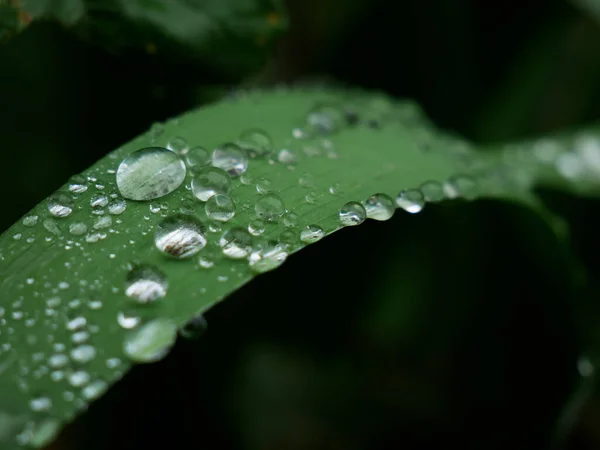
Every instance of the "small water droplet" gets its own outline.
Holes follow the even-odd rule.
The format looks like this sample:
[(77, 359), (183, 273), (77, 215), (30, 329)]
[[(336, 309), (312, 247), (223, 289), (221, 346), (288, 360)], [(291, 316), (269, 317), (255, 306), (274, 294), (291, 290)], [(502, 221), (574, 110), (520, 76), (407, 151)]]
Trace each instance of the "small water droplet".
[(60, 430), (60, 421), (57, 419), (51, 418), (47, 418), (33, 425), (30, 431), (30, 435), (28, 441), (28, 446), (35, 448), (42, 448), (54, 440)]
[(125, 294), (133, 300), (139, 303), (150, 303), (166, 296), (167, 292), (168, 284), (166, 277), (162, 272), (153, 266), (149, 265), (138, 265), (131, 269), (128, 273), (125, 284)]
[(25, 217), (24, 217), (22, 222), (25, 227), (33, 227), (37, 224), (38, 220), (38, 216), (36, 215), (30, 215)]
[(72, 359), (77, 362), (83, 364), (88, 363), (96, 357), (96, 350), (94, 346), (88, 345), (81, 345), (76, 347), (72, 350), (70, 354)]
[(259, 219), (255, 219), (249, 222), (248, 229), (249, 233), (253, 235), (254, 236), (259, 236), (264, 233), (265, 229), (265, 223), (263, 220)]
[(108, 210), (109, 214), (115, 215), (119, 215), (123, 213), (126, 209), (127, 205), (126, 201), (123, 199), (115, 199), (108, 204)]
[(175, 342), (177, 334), (177, 326), (171, 320), (164, 318), (159, 318), (147, 323), (136, 330), (131, 332), (125, 339), (123, 345), (123, 351), (133, 362), (145, 363), (158, 361), (164, 357)]
[(202, 315), (198, 315), (185, 324), (179, 331), (180, 335), (186, 339), (192, 340), (196, 340), (200, 338), (202, 334), (206, 331), (207, 327), (207, 323)]
[(287, 229), (289, 230), (285, 230), (280, 234), (279, 239), (280, 242), (285, 245), (292, 245), (297, 244), (298, 240), (297, 232), (296, 232), (291, 229)]
[(214, 267), (217, 259), (217, 254), (211, 249), (204, 249), (200, 254), (198, 260), (200, 267), (207, 269)]
[(61, 192), (57, 192), (49, 196), (47, 205), (50, 213), (56, 217), (67, 217), (72, 213), (74, 204), (72, 197), (65, 193)]
[(314, 178), (311, 174), (307, 173), (304, 173), (299, 177), (298, 182), (300, 186), (309, 188), (310, 187), (314, 186)]
[(287, 228), (292, 228), (298, 225), (299, 218), (297, 214), (293, 212), (289, 212), (284, 216), (283, 221), (284, 226), (289, 227)]
[(108, 203), (108, 199), (106, 195), (100, 194), (91, 197), (90, 201), (90, 205), (95, 208), (101, 208), (105, 207)]
[(133, 311), (120, 311), (117, 315), (117, 322), (122, 328), (127, 329), (131, 329), (137, 327), (141, 322), (141, 318)]
[(255, 207), (256, 216), (268, 222), (278, 222), (281, 217), (285, 212), (285, 205), (281, 197), (275, 194), (266, 194), (257, 200)]
[(177, 154), (162, 147), (148, 147), (134, 152), (124, 159), (119, 166), (116, 175), (117, 186), (122, 196), (128, 199), (142, 201), (163, 197), (177, 189), (184, 181), (186, 174), (185, 164)]
[(320, 226), (312, 224), (314, 225), (309, 225), (302, 229), (300, 236), (300, 240), (305, 243), (313, 243), (319, 241), (324, 235), (324, 230)]
[(256, 129), (249, 129), (242, 132), (237, 141), (238, 144), (242, 149), (246, 150), (251, 157), (256, 157), (268, 155), (272, 150), (273, 144), (271, 138), (264, 130)]
[(345, 124), (345, 118), (343, 110), (337, 104), (319, 104), (310, 111), (307, 117), (307, 124), (310, 130), (316, 133), (327, 135), (340, 130)]
[(50, 367), (57, 369), (61, 368), (67, 365), (69, 361), (69, 359), (66, 354), (59, 353), (51, 355), (48, 361)]
[(266, 179), (262, 179), (257, 182), (256, 187), (257, 191), (261, 194), (268, 194), (271, 190), (271, 182)]
[(297, 157), (296, 152), (292, 149), (286, 148), (280, 149), (277, 155), (277, 159), (280, 163), (290, 165), (294, 165), (297, 161)]
[(159, 203), (153, 202), (149, 204), (149, 209), (151, 213), (156, 214), (160, 212), (161, 210), (161, 206)]
[(80, 194), (88, 190), (86, 178), (82, 175), (75, 175), (70, 178), (69, 183), (69, 188), (68, 186), (69, 191), (76, 194)]
[(101, 380), (95, 380), (82, 389), (81, 393), (83, 398), (88, 401), (94, 400), (100, 397), (103, 393), (107, 391), (109, 385), (105, 381)]
[(248, 157), (245, 151), (236, 144), (230, 143), (226, 143), (213, 151), (212, 158), (213, 167), (214, 166), (223, 170), (231, 176), (235, 177), (240, 175), (246, 171), (248, 167)]
[(375, 220), (382, 221), (389, 220), (393, 216), (395, 209), (394, 201), (388, 195), (379, 193), (371, 196), (363, 203), (366, 211), (367, 217)]
[(209, 151), (203, 147), (199, 146), (195, 146), (188, 150), (185, 156), (185, 161), (191, 168), (198, 169), (207, 165), (211, 163), (211, 157)]
[(231, 187), (231, 181), (229, 175), (223, 170), (218, 168), (210, 167), (200, 170), (194, 177), (191, 186), (195, 197), (204, 202), (214, 195), (217, 194), (228, 194)]
[(245, 230), (241, 228), (235, 227), (224, 232), (219, 241), (219, 245), (222, 249), (223, 254), (228, 257), (234, 259), (241, 259), (247, 257), (252, 248), (252, 236)]
[(102, 229), (110, 227), (112, 224), (112, 218), (109, 216), (100, 216), (95, 219), (93, 226), (94, 229)]
[(236, 208), (234, 201), (230, 196), (223, 194), (216, 194), (207, 201), (205, 205), (205, 211), (208, 218), (212, 220), (223, 222), (229, 221), (231, 219), (235, 216)]
[(258, 273), (263, 273), (274, 269), (282, 265), (285, 261), (288, 255), (285, 246), (275, 241), (266, 241), (258, 245), (256, 249), (252, 251), (248, 258), (248, 261), (250, 269)]
[(202, 224), (194, 217), (189, 215), (177, 214), (164, 219), (156, 228), (155, 235), (155, 244), (158, 250), (165, 254), (178, 258), (185, 258), (193, 256), (206, 245), (206, 238), (204, 234)]
[(84, 386), (89, 382), (90, 378), (90, 374), (83, 370), (78, 370), (69, 374), (68, 379), (69, 384), (74, 387), (80, 387)]
[(444, 199), (445, 194), (444, 193), (443, 187), (439, 182), (435, 181), (429, 181), (422, 184), (419, 189), (423, 195), (424, 199), (428, 202), (438, 202)]
[(168, 142), (167, 147), (171, 151), (179, 154), (183, 154), (188, 150), (189, 146), (187, 140), (182, 137), (178, 136), (174, 137)]
[(49, 397), (45, 396), (40, 396), (32, 399), (29, 405), (31, 410), (37, 412), (49, 411), (52, 407), (52, 401)]
[(478, 189), (477, 182), (469, 176), (462, 175), (450, 178), (443, 186), (444, 192), (447, 197), (451, 199), (461, 197), (468, 200), (472, 200), (476, 198), (478, 194)]
[(318, 195), (316, 192), (312, 191), (311, 191), (307, 193), (305, 197), (306, 202), (310, 204), (316, 204), (318, 199)]
[(366, 211), (364, 207), (360, 203), (356, 202), (347, 202), (341, 209), (339, 214), (340, 222), (345, 226), (352, 226), (359, 225), (365, 221), (366, 217)]
[(412, 214), (419, 213), (424, 208), (425, 204), (425, 200), (420, 190), (414, 189), (407, 189), (409, 190), (404, 190), (399, 193), (395, 200), (397, 206), (408, 212)]

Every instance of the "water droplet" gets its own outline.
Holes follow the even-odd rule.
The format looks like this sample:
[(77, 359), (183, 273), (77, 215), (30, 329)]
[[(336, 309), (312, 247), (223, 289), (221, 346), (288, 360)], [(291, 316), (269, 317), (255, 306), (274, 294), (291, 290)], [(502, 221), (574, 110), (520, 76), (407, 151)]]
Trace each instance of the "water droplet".
[(280, 234), (279, 239), (282, 244), (287, 245), (292, 245), (297, 243), (298, 242), (298, 238), (297, 233), (290, 229), (286, 230), (285, 230)]
[(161, 206), (159, 203), (153, 202), (149, 204), (149, 209), (151, 213), (156, 214), (160, 212), (161, 210)]
[(285, 261), (288, 255), (285, 246), (275, 241), (266, 241), (257, 246), (257, 248), (252, 252), (248, 258), (249, 266), (254, 272), (261, 273), (272, 270), (282, 265)]
[(328, 192), (333, 195), (339, 195), (343, 192), (342, 191), (340, 184), (336, 183), (329, 187)]
[(130, 298), (139, 303), (150, 303), (166, 296), (167, 293), (168, 283), (165, 275), (155, 267), (148, 265), (138, 265), (128, 273), (125, 284), (125, 294)]
[(100, 195), (95, 195), (91, 197), (90, 201), (90, 205), (95, 208), (100, 208), (105, 207), (108, 203), (108, 197), (102, 194), (98, 194)]
[(275, 194), (267, 194), (258, 199), (255, 205), (255, 212), (258, 217), (268, 222), (277, 222), (285, 212), (285, 205), (281, 197)]
[(60, 421), (53, 418), (46, 418), (32, 427), (29, 435), (28, 445), (34, 448), (42, 448), (54, 440), (60, 430)]
[(205, 249), (200, 253), (198, 260), (200, 267), (207, 269), (213, 268), (216, 262), (217, 258), (216, 253), (211, 249)]
[(88, 401), (94, 400), (100, 397), (103, 393), (107, 391), (109, 385), (105, 381), (101, 380), (95, 380), (82, 389), (81, 393), (83, 398)]
[(444, 192), (447, 197), (451, 199), (461, 197), (471, 201), (476, 198), (478, 193), (478, 189), (477, 182), (471, 177), (462, 175), (450, 178), (443, 186)]
[(313, 204), (317, 203), (318, 195), (316, 192), (312, 191), (311, 191), (307, 193), (305, 197), (306, 202), (310, 204)]
[(266, 179), (262, 179), (257, 182), (256, 187), (257, 191), (261, 194), (268, 194), (271, 190), (271, 182)]
[(307, 173), (304, 173), (299, 177), (298, 182), (302, 187), (310, 187), (314, 186), (314, 178), (311, 174)]
[(37, 224), (38, 220), (38, 216), (36, 215), (30, 215), (23, 218), (22, 222), (25, 227), (33, 227)]
[(95, 221), (94, 220), (93, 228), (96, 229), (102, 229), (110, 227), (112, 224), (112, 218), (109, 216), (99, 216), (101, 217), (97, 217)]
[(208, 150), (200, 146), (196, 146), (189, 149), (185, 156), (185, 160), (188, 165), (193, 168), (198, 169), (209, 164), (210, 164), (211, 158)]
[(309, 113), (307, 117), (307, 124), (310, 130), (316, 133), (323, 134), (328, 134), (333, 133), (341, 129), (345, 123), (345, 118), (343, 110), (338, 105), (332, 104), (320, 104), (313, 108)]
[(115, 199), (108, 204), (108, 210), (109, 214), (115, 215), (119, 215), (123, 213), (126, 209), (127, 205), (126, 201), (123, 199)]
[(131, 329), (137, 327), (141, 322), (141, 318), (133, 311), (120, 311), (117, 315), (117, 321), (120, 326), (125, 329)]
[(289, 212), (284, 216), (283, 220), (284, 226), (291, 228), (297, 226), (299, 218), (297, 214), (293, 212)]
[(61, 368), (67, 365), (69, 361), (69, 359), (66, 354), (58, 353), (51, 356), (50, 355), (49, 362), (48, 360), (50, 367), (51, 367), (56, 369)]
[(249, 222), (248, 229), (249, 233), (253, 235), (254, 236), (259, 236), (264, 233), (265, 229), (265, 222), (260, 219), (255, 219)]
[(420, 186), (420, 190), (423, 195), (424, 199), (428, 202), (438, 202), (444, 199), (444, 193), (443, 186), (439, 182), (435, 181), (429, 181), (424, 183)]
[(187, 140), (182, 137), (178, 136), (176, 136), (169, 141), (167, 145), (167, 148), (173, 152), (180, 154), (183, 154), (188, 150), (189, 146)]
[(74, 387), (81, 387), (89, 383), (90, 378), (90, 374), (83, 370), (78, 370), (69, 374), (68, 379), (69, 384)]
[(237, 145), (232, 143), (226, 143), (213, 151), (212, 158), (213, 167), (214, 166), (223, 170), (233, 177), (239, 176), (247, 170), (248, 166), (248, 157), (245, 151)]
[(185, 164), (177, 154), (164, 148), (158, 147), (149, 147), (137, 151), (131, 154), (122, 161), (117, 171), (116, 178), (117, 185), (121, 195), (127, 199), (142, 201), (162, 197), (176, 190), (184, 181), (186, 174)]
[(324, 235), (324, 230), (320, 226), (316, 225), (309, 225), (302, 229), (300, 236), (300, 240), (305, 243), (313, 243), (319, 241)]
[(194, 217), (189, 215), (177, 214), (164, 219), (156, 228), (155, 235), (155, 244), (158, 249), (165, 254), (178, 258), (185, 258), (193, 256), (206, 245), (206, 238), (203, 232), (203, 225)]
[(43, 225), (46, 230), (51, 233), (58, 236), (61, 235), (61, 232), (58, 226), (58, 225), (57, 221), (51, 218), (48, 218), (43, 221)]
[(241, 228), (235, 227), (224, 232), (219, 241), (219, 245), (222, 249), (223, 254), (228, 257), (234, 259), (241, 259), (246, 257), (250, 253), (252, 246), (252, 236), (245, 230)]
[(423, 209), (425, 204), (425, 200), (420, 190), (414, 189), (410, 189), (408, 190), (404, 190), (399, 193), (395, 200), (397, 206), (408, 212), (412, 214), (419, 213)]
[(69, 216), (72, 212), (74, 203), (72, 198), (68, 194), (61, 192), (56, 192), (49, 197), (47, 205), (49, 212), (53, 215), (57, 217), (65, 217)]
[(185, 324), (179, 331), (180, 335), (186, 339), (195, 340), (199, 339), (202, 334), (206, 331), (207, 327), (207, 323), (202, 315), (198, 315)]
[(191, 185), (194, 196), (200, 200), (205, 202), (211, 197), (216, 194), (228, 194), (231, 187), (231, 181), (229, 175), (221, 169), (211, 167), (200, 170), (193, 179)]
[(68, 186), (69, 191), (76, 194), (80, 194), (88, 190), (86, 178), (82, 175), (75, 175), (70, 178), (69, 183), (69, 188)]
[(44, 396), (40, 396), (32, 399), (29, 405), (31, 410), (37, 412), (49, 411), (52, 407), (52, 400), (48, 397)]
[(388, 195), (379, 193), (371, 196), (363, 203), (366, 211), (367, 217), (375, 220), (382, 221), (389, 220), (393, 216), (395, 209), (394, 201)]
[(145, 363), (158, 361), (164, 357), (175, 342), (177, 334), (177, 326), (171, 320), (164, 318), (159, 318), (145, 324), (129, 334), (124, 340), (123, 349), (124, 353), (134, 362)]
[(234, 201), (230, 196), (223, 194), (216, 194), (207, 201), (205, 205), (205, 211), (208, 218), (215, 221), (225, 222), (231, 219), (235, 216), (236, 207)]
[(339, 215), (340, 221), (344, 226), (352, 226), (359, 225), (365, 221), (366, 217), (366, 210), (360, 203), (356, 202), (349, 202), (344, 205), (340, 211)]
[(285, 164), (292, 165), (296, 164), (297, 160), (297, 156), (295, 151), (291, 149), (287, 148), (280, 149), (277, 155), (277, 159), (280, 163)]
[(70, 354), (72, 359), (77, 362), (82, 364), (92, 361), (96, 356), (96, 350), (94, 346), (88, 345), (81, 345), (76, 347), (72, 350)]
[(265, 156), (272, 151), (273, 144), (271, 138), (265, 131), (258, 129), (250, 129), (241, 133), (237, 141), (238, 145), (243, 149), (246, 150), (251, 157)]

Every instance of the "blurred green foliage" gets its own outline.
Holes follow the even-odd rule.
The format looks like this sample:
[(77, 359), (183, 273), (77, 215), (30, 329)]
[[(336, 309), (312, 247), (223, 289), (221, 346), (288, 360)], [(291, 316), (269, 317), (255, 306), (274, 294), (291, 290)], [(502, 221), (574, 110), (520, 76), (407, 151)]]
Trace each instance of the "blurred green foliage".
[[(262, 276), (207, 314), (210, 329), (199, 342), (181, 342), (165, 360), (150, 367), (138, 367), (65, 431), (53, 449), (144, 448), (165, 440), (170, 447), (238, 449), (362, 449), (463, 447), (533, 449), (548, 448), (557, 418), (578, 383), (576, 360), (584, 352), (597, 360), (600, 260), (598, 202), (545, 190), (542, 195), (549, 208), (566, 218), (571, 232), (568, 249), (556, 246), (543, 223), (526, 210), (493, 202), (432, 207), (415, 217), (397, 213), (391, 221), (345, 230), (290, 259), (278, 272)], [(220, 96), (239, 82), (273, 84), (307, 78), (332, 79), (416, 99), (438, 125), (482, 142), (517, 139), (590, 123), (600, 116), (599, 52), (600, 26), (588, 12), (562, 0), (511, 0), (492, 5), (477, 1), (288, 0), (289, 18), (273, 25), (268, 8), (234, 22), (238, 41), (204, 40), (203, 30), (184, 26), (195, 14), (140, 14), (136, 6), (153, 1), (86, 2), (86, 12), (108, 3), (132, 12), (124, 16), (112, 9), (103, 16), (114, 28), (82, 20), (68, 29), (45, 21), (35, 22), (0, 48), (0, 107), (2, 220), (4, 229), (68, 178), (155, 122)], [(570, 449), (591, 449), (600, 446), (600, 402), (588, 396), (563, 446)], [(289, 19), (289, 29), (264, 65), (269, 46), (256, 45), (256, 36), (268, 35)], [(0, 1), (0, 23), (3, 30), (20, 28), (14, 2)], [(206, 2), (207, 6), (223, 7), (245, 2)], [(203, 2), (172, 2), (182, 8)], [(155, 52), (147, 50), (156, 37)]]

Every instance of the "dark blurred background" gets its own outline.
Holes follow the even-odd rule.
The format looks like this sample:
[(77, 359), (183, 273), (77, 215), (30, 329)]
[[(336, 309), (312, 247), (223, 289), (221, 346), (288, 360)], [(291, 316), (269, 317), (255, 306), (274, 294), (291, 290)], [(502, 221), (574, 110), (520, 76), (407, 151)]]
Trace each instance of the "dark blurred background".
[[(581, 382), (576, 369), (577, 358), (597, 348), (599, 274), (598, 203), (548, 191), (540, 193), (552, 209), (565, 217), (571, 229), (569, 246), (559, 245), (542, 220), (517, 206), (488, 201), (436, 205), (413, 217), (398, 211), (392, 220), (344, 230), (291, 258), (280, 270), (261, 276), (207, 314), (208, 330), (199, 341), (181, 341), (166, 359), (154, 365), (137, 367), (63, 433), (53, 449), (207, 448), (257, 450), (433, 448), (549, 449), (555, 424)], [(234, 87), (315, 79), (362, 86), (417, 100), (436, 124), (481, 143), (511, 140), (589, 124), (600, 118), (600, 21), (565, 0), (506, 0), (500, 3), (463, 0), (288, 0), (289, 30), (277, 41), (274, 53), (256, 74), (162, 57), (151, 48), (116, 53), (80, 38), (60, 25), (39, 21), (0, 47), (0, 106), (2, 225), (4, 229), (76, 173), (158, 121), (219, 98)], [(591, 394), (575, 416), (564, 449), (600, 449), (600, 400)]]

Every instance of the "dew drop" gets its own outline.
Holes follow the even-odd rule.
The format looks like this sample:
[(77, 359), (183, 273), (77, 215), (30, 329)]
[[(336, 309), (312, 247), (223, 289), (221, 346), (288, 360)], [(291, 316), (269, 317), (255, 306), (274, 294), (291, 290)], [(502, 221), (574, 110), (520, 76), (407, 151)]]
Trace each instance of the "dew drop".
[(112, 224), (112, 218), (109, 216), (99, 216), (101, 217), (97, 217), (95, 221), (94, 220), (93, 228), (97, 230), (107, 228), (111, 226)]
[(40, 396), (32, 399), (29, 404), (31, 410), (37, 412), (49, 411), (52, 407), (52, 400), (48, 397), (44, 396)]
[(131, 154), (122, 161), (118, 168), (116, 175), (117, 186), (122, 196), (128, 199), (142, 201), (163, 197), (177, 189), (184, 181), (186, 174), (185, 164), (177, 154), (162, 147), (149, 147), (137, 151)]
[(203, 232), (203, 225), (194, 217), (189, 215), (177, 214), (167, 218), (157, 225), (154, 237), (156, 247), (163, 253), (178, 258), (187, 258), (192, 256), (206, 246), (206, 238)]
[(265, 230), (265, 223), (263, 220), (259, 219), (255, 219), (251, 221), (250, 221), (248, 225), (248, 232), (254, 236), (259, 236), (263, 234)]
[(320, 226), (312, 224), (307, 226), (301, 231), (300, 236), (300, 240), (305, 243), (313, 243), (319, 241), (324, 235), (324, 230)]
[(252, 157), (264, 156), (268, 154), (272, 151), (273, 144), (271, 138), (264, 130), (256, 129), (249, 129), (242, 132), (237, 141), (238, 145), (247, 152)]
[(101, 380), (95, 380), (83, 388), (81, 392), (82, 396), (85, 400), (90, 401), (94, 400), (100, 397), (103, 393), (107, 391), (109, 385), (105, 381)]
[(211, 197), (216, 194), (228, 194), (231, 187), (231, 181), (229, 175), (223, 170), (218, 168), (211, 167), (200, 170), (194, 177), (191, 185), (193, 195), (201, 201), (206, 202)]
[(224, 222), (228, 221), (235, 216), (236, 208), (234, 201), (230, 196), (223, 194), (216, 194), (207, 201), (205, 205), (205, 210), (206, 214), (209, 219)]
[(332, 104), (321, 104), (314, 107), (309, 113), (306, 120), (310, 131), (321, 134), (329, 134), (340, 130), (345, 125), (345, 118), (343, 110), (338, 105)]
[(102, 194), (97, 194), (99, 195), (94, 195), (90, 200), (90, 205), (95, 208), (100, 208), (104, 207), (108, 204), (108, 200), (107, 196)]
[(108, 204), (108, 210), (109, 214), (114, 215), (119, 215), (123, 213), (126, 209), (127, 205), (126, 201), (123, 199), (115, 199)]
[(213, 151), (212, 158), (213, 167), (214, 166), (223, 170), (231, 176), (235, 177), (240, 175), (246, 171), (248, 167), (248, 157), (245, 151), (236, 144), (230, 143), (226, 143)]
[(283, 218), (283, 225), (289, 228), (292, 228), (298, 225), (299, 218), (297, 214), (293, 212), (288, 212)]
[(81, 175), (75, 175), (70, 178), (68, 190), (73, 193), (80, 194), (88, 190), (87, 181), (85, 177)]
[(76, 347), (72, 350), (70, 354), (72, 359), (77, 362), (84, 364), (89, 362), (96, 357), (96, 350), (94, 346), (88, 345), (81, 345)]
[(471, 177), (462, 175), (450, 178), (443, 186), (445, 195), (451, 199), (461, 197), (468, 200), (472, 200), (476, 198), (478, 194), (478, 189), (477, 182)]
[(131, 311), (120, 311), (117, 315), (117, 322), (122, 328), (127, 329), (131, 329), (137, 327), (141, 323), (141, 319), (135, 312)]
[(72, 213), (74, 204), (73, 199), (68, 194), (61, 192), (56, 192), (49, 197), (47, 205), (50, 213), (56, 217), (67, 217)]
[(202, 315), (198, 315), (185, 324), (179, 331), (179, 333), (183, 338), (191, 340), (196, 340), (200, 338), (202, 334), (206, 331), (207, 327), (207, 323), (205, 319)]
[(296, 164), (297, 160), (297, 156), (295, 151), (291, 149), (285, 148), (284, 148), (279, 151), (277, 155), (277, 159), (280, 163), (289, 165), (293, 165)]
[(182, 137), (178, 136), (176, 136), (169, 141), (167, 145), (167, 148), (173, 152), (181, 154), (183, 154), (188, 150), (189, 146), (187, 140)]
[(300, 186), (309, 188), (310, 187), (314, 186), (314, 178), (311, 174), (307, 173), (304, 173), (299, 177), (298, 182)]
[(429, 181), (424, 183), (420, 186), (420, 190), (423, 195), (424, 199), (428, 202), (438, 202), (444, 199), (444, 195), (445, 197), (443, 186), (439, 182), (435, 181)]
[(297, 233), (295, 232), (291, 229), (287, 229), (282, 232), (279, 237), (280, 242), (285, 245), (293, 245), (297, 243), (298, 239)]
[(177, 334), (177, 326), (171, 320), (164, 318), (158, 318), (131, 332), (125, 339), (123, 345), (123, 351), (132, 361), (142, 363), (154, 362), (163, 358), (175, 342)]
[(188, 166), (195, 169), (199, 169), (199, 168), (210, 164), (211, 158), (208, 150), (200, 146), (196, 146), (189, 149), (185, 156), (185, 160)]
[(249, 256), (248, 261), (250, 269), (258, 273), (263, 273), (274, 269), (282, 265), (285, 261), (288, 255), (285, 246), (276, 241), (266, 241), (257, 246), (257, 249), (253, 250)]
[(68, 379), (69, 384), (74, 387), (80, 387), (84, 386), (89, 382), (90, 378), (90, 374), (83, 370), (78, 370), (69, 374)]
[(266, 179), (262, 179), (257, 182), (256, 187), (257, 192), (261, 194), (268, 194), (271, 190), (271, 182)]
[(255, 207), (256, 216), (268, 222), (278, 222), (281, 217), (285, 212), (285, 205), (281, 197), (275, 194), (266, 194), (257, 200)]
[(50, 418), (46, 418), (32, 427), (29, 441), (28, 442), (29, 446), (36, 448), (43, 448), (55, 438), (60, 430), (60, 422), (58, 419)]
[(166, 277), (162, 272), (153, 266), (149, 265), (138, 265), (128, 272), (125, 284), (125, 294), (137, 303), (151, 303), (166, 296), (167, 292), (168, 284)]
[(366, 217), (366, 210), (360, 203), (356, 202), (347, 202), (341, 209), (339, 213), (340, 222), (345, 226), (352, 226), (359, 225), (365, 221)]
[(367, 217), (375, 220), (382, 221), (389, 220), (393, 216), (395, 209), (394, 201), (388, 195), (379, 193), (371, 196), (364, 202)]
[(212, 250), (204, 250), (204, 251), (200, 253), (198, 260), (200, 267), (207, 269), (214, 267), (217, 257), (216, 253)]
[(252, 236), (247, 231), (242, 228), (234, 227), (224, 232), (219, 241), (219, 245), (222, 249), (223, 254), (228, 257), (234, 259), (241, 259), (247, 257), (252, 248)]
[(396, 205), (409, 213), (413, 214), (418, 213), (423, 209), (425, 204), (425, 200), (420, 190), (414, 189), (410, 189), (408, 190), (404, 190), (399, 193), (395, 199)]
[(34, 227), (38, 222), (38, 216), (36, 215), (30, 215), (23, 218), (22, 222), (25, 227)]

